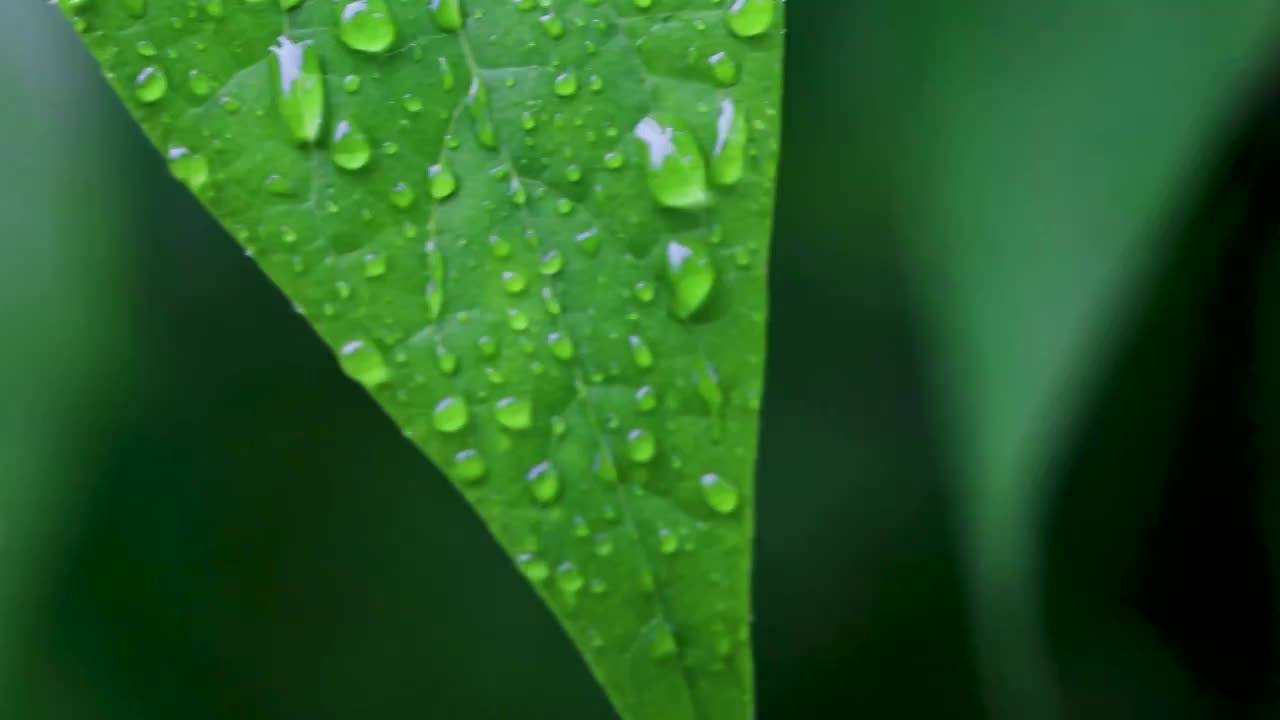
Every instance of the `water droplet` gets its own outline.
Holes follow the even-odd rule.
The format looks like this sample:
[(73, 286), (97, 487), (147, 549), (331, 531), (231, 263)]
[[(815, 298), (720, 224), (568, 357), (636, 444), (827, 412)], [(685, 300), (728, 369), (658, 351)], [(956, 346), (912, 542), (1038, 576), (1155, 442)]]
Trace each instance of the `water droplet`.
[(557, 472), (549, 461), (536, 465), (527, 473), (526, 478), (531, 492), (536, 500), (544, 505), (552, 503), (558, 498), (560, 491), (560, 480)]
[(664, 625), (659, 625), (655, 631), (650, 647), (650, 657), (654, 660), (661, 660), (669, 658), (675, 655), (677, 651), (677, 644), (675, 639), (669, 628)]
[(585, 585), (586, 581), (580, 570), (572, 562), (564, 562), (557, 567), (556, 572), (556, 584), (560, 591), (566, 595), (571, 596), (575, 595), (581, 591)]
[(428, 170), (428, 179), (429, 191), (432, 197), (437, 200), (444, 200), (456, 192), (458, 184), (457, 179), (446, 162), (442, 161), (431, 166)]
[(652, 367), (655, 361), (653, 353), (651, 349), (642, 337), (633, 335), (628, 338), (629, 343), (633, 360), (637, 366), (642, 369), (647, 369)]
[(436, 345), (435, 352), (436, 364), (439, 370), (446, 375), (452, 375), (457, 371), (459, 364), (458, 356), (442, 345)]
[(143, 17), (146, 11), (146, 0), (125, 0), (124, 3), (126, 10), (131, 17), (138, 18)]
[(697, 312), (705, 303), (716, 283), (717, 275), (709, 250), (702, 243), (694, 241), (680, 242), (672, 240), (668, 242), (666, 249), (666, 276), (672, 292), (672, 311), (678, 318), (687, 319)]
[(222, 0), (203, 0), (203, 7), (205, 12), (209, 17), (218, 18), (222, 17), (225, 12), (225, 7)]
[(435, 23), (442, 30), (448, 32), (455, 32), (463, 26), (463, 15), (461, 5), (461, 0), (431, 0), (430, 6)]
[(775, 0), (733, 0), (733, 4), (726, 10), (726, 18), (730, 29), (734, 34), (745, 38), (754, 37), (764, 34), (770, 27), (773, 21)]
[(201, 155), (191, 152), (188, 148), (175, 146), (170, 148), (167, 153), (168, 166), (174, 177), (185, 184), (193, 191), (198, 191), (207, 183), (209, 176), (209, 167), (207, 159)]
[(570, 97), (578, 93), (579, 85), (576, 74), (571, 71), (567, 71), (558, 75), (553, 82), (553, 90), (556, 95), (562, 97)]
[(564, 266), (564, 259), (561, 252), (553, 249), (544, 255), (539, 264), (539, 272), (544, 275), (551, 276), (558, 274)]
[(346, 170), (353, 171), (363, 168), (369, 162), (372, 150), (370, 140), (358, 126), (351, 120), (342, 120), (334, 125), (332, 140), (329, 148), (331, 159), (337, 166)]
[(497, 148), (497, 132), (491, 118), (487, 89), (485, 85), (478, 76), (473, 76), (467, 99), (467, 108), (472, 120), (478, 142), (486, 148), (493, 149)]
[(272, 55), (272, 63), (279, 82), (277, 102), (277, 108), (292, 136), (297, 142), (312, 143), (319, 137), (324, 117), (324, 87), (320, 56), (310, 42), (295, 43), (281, 35), (277, 40), (279, 44), (270, 48)]
[(476, 449), (467, 449), (459, 452), (453, 458), (452, 474), (457, 480), (467, 483), (474, 483), (482, 479), (487, 472), (487, 465), (481, 454)]
[(713, 79), (721, 86), (728, 87), (735, 85), (738, 81), (739, 71), (738, 64), (725, 52), (717, 52), (709, 57), (707, 62), (711, 70)]
[(647, 413), (653, 411), (657, 406), (657, 395), (655, 389), (651, 386), (643, 386), (637, 390), (634, 396), (637, 406), (641, 412)]
[(720, 385), (718, 373), (709, 363), (703, 362), (695, 372), (694, 378), (697, 392), (702, 399), (707, 408), (712, 421), (713, 437), (718, 438), (721, 432), (721, 413), (723, 405), (723, 391)]
[(553, 355), (558, 359), (566, 362), (572, 360), (575, 354), (575, 349), (572, 340), (566, 335), (560, 332), (551, 332), (547, 338), (547, 342)]
[(363, 273), (365, 277), (371, 279), (383, 276), (387, 271), (387, 257), (383, 253), (367, 253), (363, 258)]
[(644, 145), (647, 156), (647, 175), (649, 189), (658, 203), (671, 208), (688, 209), (704, 207), (709, 201), (705, 161), (694, 137), (670, 119), (651, 115), (640, 121), (635, 127), (633, 134)]
[(396, 207), (402, 209), (408, 208), (413, 202), (415, 198), (415, 194), (412, 189), (407, 183), (399, 182), (392, 186), (389, 191), (389, 198), (392, 204)]
[(362, 340), (353, 340), (342, 346), (339, 355), (339, 364), (345, 373), (366, 387), (372, 388), (382, 384), (390, 379), (390, 372), (380, 351), (377, 347)]
[(558, 16), (553, 13), (549, 13), (539, 18), (539, 21), (544, 31), (549, 37), (557, 39), (564, 36), (565, 28), (563, 20)]
[(509, 294), (515, 295), (524, 291), (527, 287), (527, 279), (523, 274), (517, 271), (506, 271), (502, 273), (502, 285), (504, 290)]
[(438, 431), (445, 433), (455, 433), (465, 428), (469, 421), (469, 411), (465, 400), (457, 396), (450, 396), (441, 400), (435, 407), (433, 411), (433, 424)]
[(714, 473), (707, 473), (700, 478), (700, 482), (703, 498), (710, 508), (721, 514), (730, 514), (737, 509), (739, 501), (739, 493), (738, 488)]
[(679, 537), (672, 531), (668, 528), (661, 528), (658, 532), (658, 543), (660, 552), (665, 555), (673, 555), (679, 548)]
[(523, 553), (516, 557), (517, 564), (521, 572), (530, 582), (539, 583), (545, 581), (550, 575), (550, 568), (548, 564), (532, 553)]
[(627, 456), (634, 462), (640, 464), (647, 464), (655, 457), (657, 448), (656, 440), (652, 433), (645, 429), (635, 428), (628, 433), (626, 441)]
[(452, 90), (456, 84), (456, 77), (449, 59), (441, 55), (437, 61), (441, 82), (442, 89), (446, 91)]
[(533, 408), (532, 402), (528, 397), (508, 396), (497, 401), (495, 408), (495, 417), (502, 426), (511, 430), (524, 430), (532, 426)]
[(425, 294), (428, 311), (428, 317), (432, 320), (438, 319), (443, 309), (445, 298), (444, 277), (445, 271), (443, 254), (439, 250), (434, 241), (428, 241), (425, 246), (428, 276), (428, 280), (425, 290)]
[(744, 175), (748, 132), (748, 127), (742, 113), (738, 112), (733, 101), (725, 98), (721, 104), (721, 111), (717, 123), (717, 137), (712, 157), (711, 167), (714, 180), (721, 185), (732, 185), (740, 181)]
[(193, 94), (199, 97), (207, 97), (213, 90), (212, 84), (207, 75), (206, 75), (196, 68), (188, 72), (188, 84)]
[(151, 104), (157, 102), (166, 95), (168, 87), (167, 78), (163, 70), (155, 66), (148, 66), (139, 72), (135, 79), (134, 88), (137, 99), (145, 104)]
[(342, 7), (339, 16), (339, 38), (349, 47), (355, 50), (373, 53), (383, 52), (394, 42), (396, 31), (385, 0), (353, 0)]

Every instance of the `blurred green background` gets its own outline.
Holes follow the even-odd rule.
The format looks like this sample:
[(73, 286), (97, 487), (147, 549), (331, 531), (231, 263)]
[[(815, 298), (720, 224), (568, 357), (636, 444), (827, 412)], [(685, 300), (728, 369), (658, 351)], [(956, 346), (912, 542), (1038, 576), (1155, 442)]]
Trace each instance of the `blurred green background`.
[[(771, 361), (760, 472), (756, 645), (762, 718), (1259, 718), (1280, 716), (1280, 27), (1280, 7), (1270, 0), (971, 0), (791, 0), (785, 146), (774, 256)], [(336, 364), (284, 299), (174, 181), (114, 99), (55, 8), (34, 0), (0, 2), (0, 392), (0, 718), (91, 720), (394, 718), (610, 718), (610, 710), (568, 642), (463, 503)]]

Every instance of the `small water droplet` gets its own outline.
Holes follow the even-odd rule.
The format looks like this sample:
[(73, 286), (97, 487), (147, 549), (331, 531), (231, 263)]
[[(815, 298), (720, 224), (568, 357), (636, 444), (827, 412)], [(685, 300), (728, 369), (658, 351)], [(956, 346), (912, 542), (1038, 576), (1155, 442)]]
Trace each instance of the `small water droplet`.
[(630, 347), (632, 356), (636, 366), (642, 369), (648, 369), (653, 366), (655, 359), (651, 349), (642, 337), (633, 335), (628, 338), (628, 342)]
[(548, 564), (539, 558), (533, 553), (523, 553), (516, 557), (517, 564), (522, 574), (530, 581), (536, 583), (540, 583), (546, 580), (550, 575), (550, 568)]
[(509, 396), (498, 400), (495, 406), (495, 417), (502, 426), (511, 430), (525, 430), (532, 426), (533, 414), (533, 403), (528, 397), (514, 396)]
[(580, 570), (572, 562), (564, 562), (559, 565), (556, 570), (556, 585), (564, 595), (571, 596), (575, 595), (581, 591), (585, 585), (586, 581)]
[(707, 301), (716, 283), (717, 275), (708, 247), (699, 242), (693, 241), (681, 242), (673, 240), (667, 243), (665, 256), (666, 262), (666, 276), (672, 292), (672, 311), (678, 318), (687, 319), (696, 313)]
[(768, 31), (773, 21), (776, 0), (733, 0), (732, 4), (726, 9), (726, 18), (729, 28), (735, 35), (745, 38), (755, 37), (763, 34)]
[(675, 655), (677, 651), (677, 644), (675, 639), (669, 628), (664, 625), (659, 625), (655, 631), (650, 647), (650, 657), (654, 660), (663, 660), (671, 657)]
[(679, 537), (672, 531), (668, 528), (660, 528), (658, 532), (658, 543), (660, 552), (665, 555), (673, 555), (679, 548)]
[(527, 473), (526, 477), (531, 493), (538, 502), (545, 505), (553, 503), (558, 497), (560, 492), (560, 481), (558, 473), (549, 461), (536, 465)]
[(653, 434), (647, 430), (637, 427), (629, 432), (626, 439), (626, 448), (628, 457), (634, 462), (640, 464), (646, 464), (652, 461), (656, 454), (657, 447), (656, 440)]
[(557, 331), (549, 334), (547, 338), (548, 345), (553, 355), (558, 359), (566, 362), (572, 360), (575, 354), (575, 349), (572, 340), (566, 335)]
[(348, 119), (340, 121), (334, 125), (332, 139), (329, 148), (331, 158), (335, 165), (343, 169), (351, 171), (359, 170), (368, 164), (372, 153), (372, 147), (369, 139), (354, 121)]
[(424, 248), (426, 253), (428, 280), (425, 290), (425, 295), (428, 311), (428, 317), (433, 320), (438, 319), (443, 309), (445, 298), (445, 269), (443, 256), (434, 241), (428, 241)]

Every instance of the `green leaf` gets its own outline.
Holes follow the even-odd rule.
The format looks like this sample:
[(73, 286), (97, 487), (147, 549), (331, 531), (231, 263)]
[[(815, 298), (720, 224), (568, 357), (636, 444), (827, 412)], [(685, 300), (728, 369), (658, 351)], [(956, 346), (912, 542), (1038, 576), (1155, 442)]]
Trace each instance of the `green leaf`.
[[(581, 0), (576, 2), (409, 0), (63, 0), (61, 5), (172, 170), (219, 218), (334, 349), (344, 370), (367, 388), (410, 438), (450, 476), (570, 633), (620, 712), (629, 719), (744, 718), (753, 713), (749, 610), (754, 465), (764, 349), (766, 264), (778, 143), (783, 17), (777, 0)], [(467, 592), (467, 578), (440, 578), (442, 592)]]

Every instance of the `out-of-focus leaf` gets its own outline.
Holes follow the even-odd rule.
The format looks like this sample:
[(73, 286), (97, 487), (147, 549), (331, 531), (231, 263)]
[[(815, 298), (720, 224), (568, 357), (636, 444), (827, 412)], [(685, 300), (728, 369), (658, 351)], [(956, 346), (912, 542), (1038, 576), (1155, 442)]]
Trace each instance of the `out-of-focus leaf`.
[(1115, 344), (1115, 335), (1141, 300), (1153, 258), (1161, 254), (1160, 229), (1241, 99), (1276, 30), (1280, 7), (1256, 0), (1224, 6), (1188, 1), (1169, 3), (1115, 3), (1098, 0), (1066, 6), (1039, 4), (997, 11), (992, 2), (953, 7), (925, 20), (932, 70), (918, 123), (923, 187), (915, 208), (916, 266), (937, 339), (936, 352), (947, 358), (941, 380), (951, 426), (980, 645), (992, 716), (1050, 718), (1060, 711), (1044, 647), (1037, 587), (1049, 466)]
[(72, 447), (91, 448), (93, 442), (77, 443), (93, 421), (97, 407), (113, 393), (103, 377), (117, 367), (124, 348), (114, 334), (119, 328), (119, 251), (106, 243), (126, 214), (108, 172), (116, 145), (101, 139), (116, 130), (75, 111), (94, 79), (54, 52), (74, 52), (55, 12), (37, 3), (6, 3), (0, 7), (0, 92), (16, 111), (0, 113), (0, 144), (6, 161), (0, 167), (0, 216), (5, 224), (0, 249), (0, 327), (5, 352), (0, 355), (0, 509), (0, 661), (0, 716), (22, 715), (14, 705), (26, 671), (21, 660), (34, 614), (44, 610), (50, 573), (75, 522), (84, 489), (78, 471), (85, 459)]

